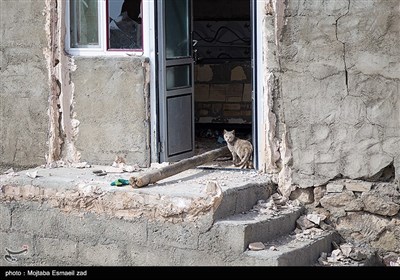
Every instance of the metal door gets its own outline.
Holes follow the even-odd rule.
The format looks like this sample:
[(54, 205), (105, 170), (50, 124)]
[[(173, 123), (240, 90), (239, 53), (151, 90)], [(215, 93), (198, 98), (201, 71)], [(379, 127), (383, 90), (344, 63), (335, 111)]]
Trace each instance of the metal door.
[(194, 100), (193, 77), (193, 67), (194, 63), (192, 55), (192, 0), (157, 0), (157, 22), (158, 77), (159, 125), (160, 146), (159, 149), (161, 162), (166, 161), (173, 162), (194, 155)]

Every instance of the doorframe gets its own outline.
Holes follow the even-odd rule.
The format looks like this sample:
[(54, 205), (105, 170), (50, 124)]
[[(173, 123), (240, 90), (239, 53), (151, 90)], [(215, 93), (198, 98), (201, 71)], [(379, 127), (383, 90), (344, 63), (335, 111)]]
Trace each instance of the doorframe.
[(254, 150), (253, 160), (254, 168), (261, 171), (265, 170), (266, 133), (267, 133), (265, 122), (265, 107), (264, 88), (264, 70), (263, 65), (264, 51), (263, 21), (265, 13), (265, 0), (250, 1), (251, 5), (250, 19), (252, 26), (252, 97), (253, 105), (252, 103), (253, 110), (252, 131)]
[(159, 162), (159, 155), (160, 147), (158, 147), (159, 139), (159, 133), (158, 128), (159, 124), (158, 119), (158, 111), (157, 84), (157, 46), (156, 29), (158, 22), (157, 20), (156, 1), (152, 0), (143, 0), (143, 12), (147, 11), (148, 16), (146, 19), (148, 28), (147, 32), (143, 32), (143, 43), (144, 55), (149, 58), (150, 73), (149, 78), (150, 78), (149, 85), (150, 97), (149, 95), (150, 125), (150, 130), (149, 135), (150, 139), (150, 162), (155, 163)]
[[(252, 131), (254, 142), (254, 157), (253, 155), (254, 167), (257, 170), (264, 170), (266, 161), (265, 157), (266, 145), (265, 105), (264, 88), (264, 71), (263, 67), (264, 63), (263, 58), (263, 22), (265, 6), (265, 0), (257, 0), (255, 1), (249, 0), (250, 6), (250, 19), (252, 26), (252, 103), (253, 110), (252, 125)], [(143, 0), (143, 9), (147, 11), (147, 25), (149, 28), (148, 32), (143, 32), (144, 50), (144, 55), (149, 57), (150, 63), (150, 159), (152, 163), (158, 163), (160, 158), (159, 154), (161, 147), (159, 147), (159, 129), (158, 112), (157, 83), (157, 40), (156, 36), (157, 32), (156, 28), (158, 23), (156, 13), (156, 1), (152, 0)]]

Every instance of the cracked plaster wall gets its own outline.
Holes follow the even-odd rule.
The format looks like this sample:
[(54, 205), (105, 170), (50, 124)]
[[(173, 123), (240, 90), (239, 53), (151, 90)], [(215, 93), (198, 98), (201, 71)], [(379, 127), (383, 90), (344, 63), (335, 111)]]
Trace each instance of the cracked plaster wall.
[(150, 159), (149, 128), (149, 106), (148, 102), (149, 94), (149, 63), (145, 57), (127, 56), (98, 56), (94, 57), (72, 56), (66, 53), (59, 47), (65, 45), (65, 32), (64, 19), (65, 2), (57, 0), (46, 0), (57, 7), (50, 7), (51, 15), (49, 20), (51, 33), (53, 37), (51, 48), (49, 68), (51, 73), (50, 79), (53, 83), (52, 97), (57, 101), (49, 105), (52, 110), (50, 126), (51, 131), (49, 164), (61, 160), (68, 164), (83, 161), (93, 164), (111, 165), (117, 155), (124, 157), (127, 163), (138, 164), (145, 167), (149, 166)]
[(45, 156), (47, 151), (48, 125), (49, 121), (47, 112), (49, 93), (48, 71), (43, 49), (47, 44), (47, 36), (45, 30), (46, 17), (44, 13), (45, 7), (45, 1), (27, 0), (1, 1), (0, 16), (1, 22), (0, 35), (0, 140), (0, 165), (6, 166), (10, 165), (22, 167), (33, 166), (45, 163)]
[[(290, 184), (306, 187), (321, 185), (339, 175), (354, 179), (366, 179), (376, 174), (385, 167), (393, 163), (397, 179), (400, 174), (400, 47), (400, 2), (396, 0), (374, 0), (356, 1), (348, 0), (326, 1), (321, 0), (307, 1), (277, 1), (270, 1), (275, 11), (269, 14), (267, 9), (265, 21), (266, 35), (266, 72), (276, 80), (271, 87), (267, 83), (266, 92), (271, 101), (269, 108), (271, 126), (275, 132), (270, 150), (275, 151), (278, 143), (287, 144), (280, 148), (280, 153), (284, 151), (286, 163), (281, 171), (281, 185)], [(284, 25), (280, 24), (280, 12), (284, 9)]]
[(69, 164), (87, 160), (91, 164), (111, 164), (117, 155), (124, 156), (129, 163), (148, 166), (150, 161), (149, 138), (149, 91), (149, 64), (146, 58), (130, 56), (88, 58), (71, 56), (64, 51), (65, 37), (65, 1), (57, 0), (49, 0), (35, 1), (1, 1), (1, 14), (0, 75), (0, 166), (28, 167), (46, 164), (52, 167), (57, 166), (59, 161)]
[(128, 57), (75, 57), (76, 70), (71, 72), (71, 80), (74, 85), (74, 114), (79, 122), (79, 130), (74, 143), (81, 156), (80, 160), (92, 163), (110, 165), (114, 160), (116, 155), (122, 155), (128, 163), (147, 167), (150, 163), (148, 85), (149, 62), (143, 58), (126, 56)]

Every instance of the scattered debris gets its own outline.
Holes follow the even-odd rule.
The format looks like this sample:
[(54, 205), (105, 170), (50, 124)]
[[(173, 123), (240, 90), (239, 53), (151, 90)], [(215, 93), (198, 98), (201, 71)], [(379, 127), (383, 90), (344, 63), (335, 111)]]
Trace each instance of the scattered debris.
[(311, 228), (316, 227), (316, 224), (310, 221), (305, 215), (301, 216), (296, 220), (296, 224), (297, 228), (298, 228), (302, 230), (310, 229)]
[(395, 261), (390, 261), (389, 267), (390, 266), (400, 266), (400, 257)]
[(252, 242), (254, 243), (250, 243), (248, 247), (249, 247), (249, 250), (253, 251), (257, 251), (264, 250), (266, 248), (264, 244), (261, 242)]
[(168, 162), (163, 162), (161, 163), (151, 163), (150, 169), (157, 169), (168, 166), (169, 165), (171, 164)]
[(259, 200), (254, 207), (248, 211), (253, 212), (258, 212), (262, 214), (268, 214), (273, 216), (278, 214), (279, 211), (285, 209), (296, 207), (299, 207), (300, 205), (298, 201), (292, 201), (282, 196), (278, 193), (274, 193), (266, 200)]
[(364, 266), (379, 265), (379, 264), (383, 265), (377, 256), (377, 252), (369, 247), (365, 244), (361, 245), (361, 244), (356, 245), (349, 243), (345, 243), (338, 245), (334, 242), (331, 243), (335, 249), (329, 254), (323, 252), (318, 260), (318, 264), (324, 266)]
[(60, 160), (58, 161), (53, 162), (46, 164), (46, 166), (44, 167), (52, 169), (53, 168), (55, 168), (64, 167), (68, 165), (62, 160)]
[(125, 158), (124, 158), (121, 156), (117, 155), (115, 158), (115, 159), (112, 165), (114, 167), (122, 168), (126, 165), (126, 161)]
[(71, 167), (78, 168), (78, 169), (89, 168), (92, 166), (86, 162), (81, 162), (79, 163), (75, 163), (71, 164)]
[(15, 177), (15, 176), (19, 176), (20, 175), (16, 172), (15, 172), (13, 168), (11, 168), (7, 170), (2, 174), (4, 174), (8, 176)]
[(345, 257), (350, 257), (350, 254), (352, 250), (353, 246), (351, 244), (347, 243), (343, 244), (341, 244), (340, 247), (341, 252), (342, 252)]
[(387, 266), (400, 266), (400, 255), (396, 253), (392, 252), (387, 253), (382, 259), (384, 265)]
[(321, 221), (323, 220), (322, 217), (317, 214), (307, 214), (306, 217), (308, 220), (315, 224), (319, 226)]
[(26, 172), (26, 175), (31, 178), (33, 179), (37, 177), (38, 177), (38, 171), (37, 170), (30, 172)]
[(14, 173), (14, 169), (12, 168), (8, 169), (8, 170), (3, 173), (6, 174)]
[(100, 187), (92, 185), (88, 185), (85, 183), (81, 183), (76, 187), (82, 192), (83, 196), (87, 196), (86, 197), (94, 195), (98, 196), (99, 195), (103, 195), (104, 193), (101, 189)]
[(103, 176), (107, 175), (107, 172), (103, 170), (93, 170), (95, 171), (91, 171), (96, 175), (99, 176)]
[(126, 165), (122, 168), (124, 172), (137, 172), (143, 170), (138, 166), (140, 165), (136, 164), (132, 166), (130, 165)]
[(303, 230), (297, 229), (297, 231), (295, 230), (296, 235), (295, 236), (296, 239), (299, 240), (306, 240), (313, 239), (318, 237), (325, 232), (324, 231), (324, 230), (315, 227), (313, 228)]

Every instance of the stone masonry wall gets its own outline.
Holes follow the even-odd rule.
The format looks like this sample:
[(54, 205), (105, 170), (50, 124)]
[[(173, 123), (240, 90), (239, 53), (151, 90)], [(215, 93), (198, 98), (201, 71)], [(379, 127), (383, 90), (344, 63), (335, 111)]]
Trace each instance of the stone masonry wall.
[(331, 181), (325, 185), (313, 188), (301, 189), (299, 188), (292, 192), (291, 199), (297, 199), (307, 206), (309, 212), (317, 215), (334, 227), (346, 243), (361, 250), (361, 254), (352, 255), (351, 258), (359, 261), (364, 259), (373, 252), (377, 253), (384, 264), (389, 265), (391, 261), (394, 262), (400, 260), (400, 220), (399, 216), (400, 204), (400, 184), (393, 182), (368, 182), (359, 180), (343, 179), (337, 179)]
[(384, 168), (392, 170), (392, 177), (400, 178), (400, 48), (400, 3), (396, 0), (373, 0), (357, 1), (349, 0), (327, 1), (278, 1), (273, 1), (277, 12), (267, 12), (266, 29), (274, 28), (275, 33), (267, 32), (267, 71), (277, 79), (269, 87), (273, 104), (270, 109), (277, 119), (275, 136), (281, 144), (280, 151), (284, 153), (285, 168), (289, 168), (282, 177), (298, 187), (319, 186), (336, 177), (367, 180), (378, 177)]
[(266, 170), (278, 170), (277, 182), (281, 193), (299, 200), (309, 207), (309, 211), (318, 213), (325, 217), (344, 239), (358, 247), (363, 246), (378, 251), (384, 261), (391, 258), (395, 261), (399, 255), (399, 236), (400, 140), (400, 42), (400, 2), (395, 0), (375, 0), (299, 1), (267, 0), (265, 8), (265, 85), (267, 105), (266, 121), (267, 131), (267, 159)]
[(46, 18), (44, 13), (45, 7), (45, 1), (29, 0), (18, 0), (14, 1), (1, 1), (0, 18), (1, 18), (0, 65), (0, 165), (18, 167), (35, 166), (46, 163), (45, 157), (47, 150), (46, 142), (48, 138), (48, 126), (49, 118), (47, 113), (48, 107), (48, 99), (50, 90), (44, 50), (47, 44), (47, 37), (45, 29)]

